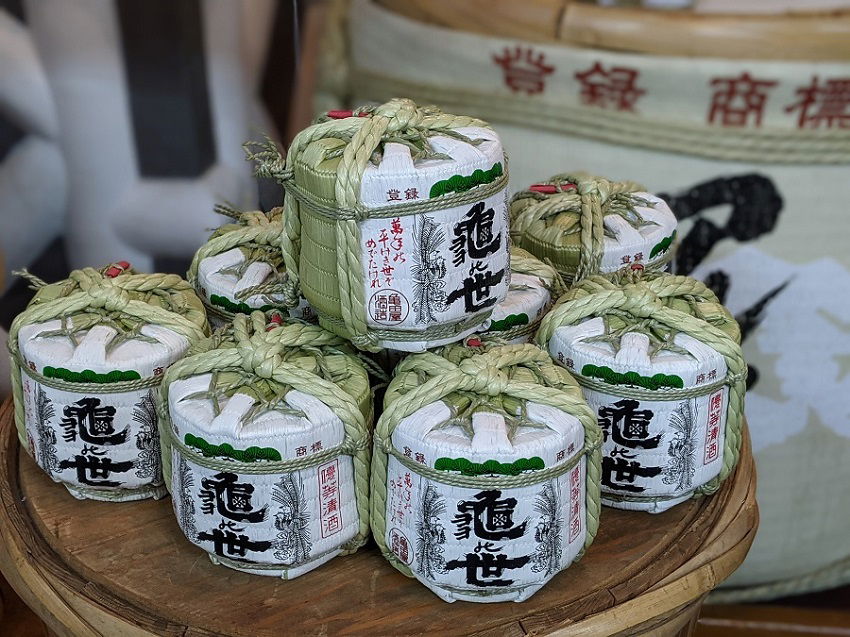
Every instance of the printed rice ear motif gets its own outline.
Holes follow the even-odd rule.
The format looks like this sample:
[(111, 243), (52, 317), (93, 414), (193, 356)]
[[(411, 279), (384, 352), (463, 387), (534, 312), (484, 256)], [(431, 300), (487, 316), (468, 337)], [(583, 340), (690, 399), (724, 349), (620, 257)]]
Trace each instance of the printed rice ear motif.
[(543, 320), (535, 342), (546, 348), (554, 360), (574, 374), (603, 431), (602, 466), (602, 503), (618, 508), (660, 512), (692, 497), (713, 493), (736, 466), (740, 452), (743, 406), (747, 369), (739, 343), (740, 333), (737, 323), (707, 286), (688, 277), (631, 270), (618, 273), (613, 281), (601, 276), (591, 276), (571, 288)]
[(251, 573), (292, 579), (321, 565), (336, 556), (353, 552), (365, 543), (368, 534), (371, 397), (367, 374), (357, 354), (339, 337), (303, 321), (283, 319), (278, 312), (237, 314), (232, 325), (222, 329), (167, 371), (160, 399), (162, 454), (165, 481), (172, 493), (177, 521), (189, 541), (208, 553), (214, 563)]
[(660, 198), (645, 191), (643, 187), (633, 182), (616, 182), (582, 173), (564, 173), (533, 185), (513, 196), (510, 207), (512, 241), (537, 257), (553, 265), (567, 282), (576, 281), (593, 274), (613, 274), (624, 266), (639, 265), (648, 270), (664, 270), (672, 257), (675, 244), (677, 221), (667, 204)]
[(135, 274), (124, 261), (99, 270), (88, 268), (72, 272), (68, 280), (49, 285), (29, 276), (39, 290), (27, 309), (13, 321), (9, 341), (16, 423), (20, 440), (45, 472), (79, 498), (122, 501), (164, 496), (155, 395), (166, 368), (206, 335), (207, 327), (203, 306), (188, 283), (175, 275)]
[(477, 346), (449, 345), (436, 352), (409, 355), (398, 367), (385, 396), (385, 410), (377, 425), (373, 455), (371, 525), (376, 540), (385, 557), (402, 573), (414, 577), (445, 601), (463, 600), (480, 602), (523, 601), (540, 589), (549, 579), (581, 557), (596, 535), (598, 525), (601, 430), (574, 380), (537, 347), (529, 344), (497, 345), (468, 338)]
[(495, 306), (489, 321), (482, 332), (486, 338), (497, 339), (513, 344), (527, 343), (536, 332), (543, 316), (550, 308), (563, 291), (563, 281), (554, 268), (536, 258), (528, 252), (520, 248), (512, 246), (510, 250), (511, 258), (511, 281), (507, 297), (500, 303)]
[(327, 114), (295, 137), (284, 161), (273, 145), (249, 149), (249, 156), (258, 162), (258, 175), (275, 177), (285, 185), (284, 220), (286, 231), (280, 238), (288, 275), (295, 277), (322, 326), (351, 340), (358, 348), (374, 351), (384, 348), (413, 352), (463, 339), (484, 324), (509, 291), (509, 269), (506, 159), (498, 136), (483, 120), (446, 114), (432, 107), (418, 107), (408, 99), (395, 99), (377, 107)]
[(282, 235), (284, 231), (283, 208), (275, 208), (267, 213), (256, 211), (240, 212), (219, 204), (215, 211), (235, 220), (218, 228), (194, 256), (187, 277), (203, 300), (214, 328), (231, 322), (236, 313), (248, 314), (255, 310), (267, 311), (277, 310), (291, 317), (309, 320), (315, 315), (302, 296), (295, 282), (287, 273), (281, 249)]

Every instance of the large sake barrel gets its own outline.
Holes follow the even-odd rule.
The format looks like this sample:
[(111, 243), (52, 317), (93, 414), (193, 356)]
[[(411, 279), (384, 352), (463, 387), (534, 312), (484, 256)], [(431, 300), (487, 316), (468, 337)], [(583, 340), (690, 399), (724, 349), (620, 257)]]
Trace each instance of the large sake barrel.
[(850, 253), (846, 248), (850, 219), (842, 213), (850, 196), (850, 65), (850, 13), (732, 16), (600, 7), (589, 3), (524, 2), (458, 3), (353, 0), (349, 14), (349, 91), (355, 103), (398, 95), (487, 119), (497, 130), (510, 158), (512, 192), (565, 168), (636, 180), (667, 201), (679, 220), (679, 244), (672, 271), (708, 282), (741, 324), (744, 355), (749, 364), (747, 413), (758, 465), (761, 528), (745, 565), (727, 582), (743, 596), (768, 597), (850, 581), (850, 536), (846, 533), (850, 472), (846, 459), (850, 453), (850, 366)]
[(285, 186), (283, 256), (290, 281), (297, 282), (323, 327), (346, 338), (363, 350), (419, 351), (460, 340), (482, 326), (507, 294), (510, 277), (509, 262), (506, 161), (499, 137), (485, 121), (417, 105), (409, 99), (395, 98), (382, 105), (328, 113), (295, 136), (284, 161), (274, 148), (249, 149), (249, 157), (258, 161), (258, 174), (277, 178)]

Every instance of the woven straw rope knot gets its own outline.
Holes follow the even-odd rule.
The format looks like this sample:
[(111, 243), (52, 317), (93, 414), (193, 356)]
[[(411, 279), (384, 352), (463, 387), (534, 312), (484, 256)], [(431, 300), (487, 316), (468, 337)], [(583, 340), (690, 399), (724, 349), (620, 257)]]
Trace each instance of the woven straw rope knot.
[(659, 312), (664, 306), (663, 301), (650, 289), (644, 286), (637, 284), (628, 284), (621, 289), (623, 300), (617, 307), (621, 310), (640, 318), (651, 318)]
[(486, 394), (490, 396), (497, 396), (503, 394), (508, 385), (509, 381), (507, 376), (497, 365), (494, 361), (487, 359), (485, 355), (481, 357), (467, 359), (461, 362), (458, 368), (465, 376), (464, 390)]
[(376, 108), (373, 116), (385, 117), (390, 120), (387, 124), (386, 132), (397, 132), (412, 128), (417, 128), (421, 126), (424, 114), (411, 99), (400, 98), (394, 99)]
[(108, 312), (124, 312), (130, 300), (129, 294), (120, 287), (116, 285), (109, 279), (104, 279), (89, 287), (86, 291), (90, 298), (90, 306), (93, 308), (102, 308)]

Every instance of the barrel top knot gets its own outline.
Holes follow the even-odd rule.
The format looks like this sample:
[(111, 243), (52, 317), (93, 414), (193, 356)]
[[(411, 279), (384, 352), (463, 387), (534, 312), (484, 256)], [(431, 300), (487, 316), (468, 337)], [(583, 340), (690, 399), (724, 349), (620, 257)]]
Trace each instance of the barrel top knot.
[(114, 283), (112, 279), (108, 278), (104, 278), (86, 287), (85, 291), (90, 298), (90, 306), (94, 308), (102, 308), (109, 312), (123, 312), (126, 308), (131, 299), (127, 291)]
[(621, 292), (623, 296), (623, 301), (618, 308), (637, 317), (646, 318), (650, 318), (659, 311), (664, 308), (664, 303), (655, 292), (644, 285), (640, 283), (629, 283), (621, 288)]
[(243, 370), (265, 379), (271, 378), (280, 361), (280, 356), (283, 346), (278, 339), (269, 336), (264, 325), (259, 330), (253, 321), (248, 321), (244, 314), (236, 317), (239, 321), (239, 325), (234, 324), (234, 335), (237, 350), (241, 357)]
[(374, 116), (382, 116), (391, 120), (387, 128), (388, 132), (396, 132), (411, 128), (415, 128), (421, 126), (424, 114), (413, 101), (407, 98), (395, 98), (384, 104), (377, 107), (374, 112)]
[(493, 359), (486, 354), (464, 359), (458, 366), (459, 370), (468, 377), (471, 382), (464, 388), (470, 391), (495, 396), (502, 394), (507, 388), (509, 380), (506, 374), (501, 370)]

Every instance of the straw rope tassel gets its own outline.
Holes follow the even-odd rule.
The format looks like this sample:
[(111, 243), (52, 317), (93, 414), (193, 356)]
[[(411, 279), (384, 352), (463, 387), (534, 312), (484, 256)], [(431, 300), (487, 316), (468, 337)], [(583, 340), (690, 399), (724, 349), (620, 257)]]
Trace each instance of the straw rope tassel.
[[(105, 278), (103, 274), (93, 267), (71, 272), (72, 289), (79, 289), (67, 296), (31, 306), (15, 318), (10, 329), (8, 345), (12, 360), (12, 385), (15, 407), (15, 420), (19, 438), (23, 446), (27, 449), (25, 415), (21, 371), (22, 361), (19, 348), (18, 337), (20, 330), (24, 325), (43, 322), (72, 315), (85, 310), (90, 310), (119, 313), (146, 323), (167, 328), (185, 337), (190, 344), (205, 337), (206, 319), (202, 311), (183, 306), (178, 308), (183, 314), (130, 298), (129, 293), (194, 292), (190, 284), (175, 274), (143, 274), (121, 275), (114, 278)], [(79, 392), (91, 391), (90, 385), (81, 383)]]
[[(651, 319), (674, 330), (686, 334), (711, 347), (724, 357), (727, 365), (727, 384), (729, 388), (729, 403), (727, 409), (723, 462), (719, 475), (694, 491), (696, 495), (714, 493), (736, 465), (740, 454), (742, 435), (745, 382), (747, 369), (741, 348), (736, 339), (703, 320), (680, 311), (665, 307), (660, 298), (666, 296), (699, 295), (708, 296), (705, 284), (683, 276), (667, 276), (646, 282), (640, 286), (630, 284), (620, 287), (600, 277), (581, 283), (573, 298), (555, 307), (544, 319), (535, 340), (539, 346), (546, 348), (556, 329), (563, 325), (572, 325), (586, 318), (599, 315), (613, 309), (626, 312), (637, 318)], [(627, 397), (630, 393), (629, 387), (618, 387), (618, 393)]]
[[(171, 450), (175, 437), (168, 405), (169, 388), (175, 381), (219, 370), (240, 369), (260, 379), (270, 380), (318, 398), (340, 418), (344, 426), (345, 441), (356, 449), (353, 456), (356, 502), (359, 519), (358, 535), (347, 545), (344, 555), (354, 551), (365, 543), (368, 536), (369, 503), (369, 469), (371, 452), (368, 443), (368, 428), (366, 420), (352, 396), (343, 391), (335, 384), (299, 366), (279, 359), (283, 347), (312, 347), (343, 344), (342, 339), (316, 326), (305, 324), (292, 324), (266, 331), (265, 314), (255, 311), (250, 316), (238, 315), (234, 320), (233, 328), (237, 348), (217, 349), (195, 354), (182, 359), (171, 366), (165, 374), (159, 402), (161, 447), (164, 480), (167, 488), (171, 490)], [(276, 466), (266, 467), (267, 471), (274, 471)]]
[[(410, 569), (397, 559), (385, 543), (388, 453), (386, 449), (390, 448), (392, 432), (402, 419), (455, 391), (477, 392), (494, 396), (502, 394), (550, 406), (574, 415), (584, 427), (585, 441), (583, 453), (587, 455), (586, 472), (586, 520), (587, 528), (584, 549), (579, 556), (590, 546), (598, 530), (600, 509), (601, 449), (602, 435), (595, 416), (585, 402), (578, 385), (560, 389), (528, 382), (509, 381), (504, 368), (527, 363), (550, 363), (548, 355), (535, 346), (524, 344), (498, 347), (491, 351), (463, 361), (457, 365), (428, 353), (412, 357), (416, 369), (433, 376), (428, 381), (399, 397), (387, 406), (376, 427), (372, 468), (372, 488), (371, 519), (373, 534), (383, 554), (394, 566), (410, 577)], [(517, 485), (538, 483), (538, 478), (533, 473), (516, 476)], [(451, 475), (440, 481), (451, 484)]]

